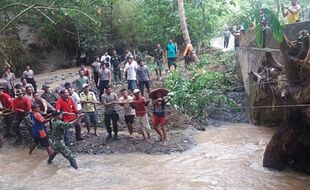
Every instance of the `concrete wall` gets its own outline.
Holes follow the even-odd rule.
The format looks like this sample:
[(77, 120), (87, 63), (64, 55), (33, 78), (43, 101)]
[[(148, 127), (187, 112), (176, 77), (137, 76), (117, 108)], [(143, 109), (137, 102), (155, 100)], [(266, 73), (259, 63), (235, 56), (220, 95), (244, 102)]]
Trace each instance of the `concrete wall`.
[[(252, 107), (254, 106), (270, 106), (274, 105), (274, 97), (270, 89), (259, 89), (256, 81), (253, 81), (253, 78), (248, 74), (252, 71), (257, 72), (260, 66), (262, 66), (262, 60), (264, 59), (266, 52), (271, 52), (274, 58), (280, 63), (282, 62), (282, 56), (278, 44), (272, 37), (270, 30), (266, 30), (266, 48), (262, 49), (257, 47), (255, 41), (255, 35), (254, 31), (250, 30), (241, 34), (240, 39), (240, 43), (241, 47), (236, 50), (237, 55), (240, 66), (246, 93), (247, 97), (248, 104), (250, 107), (248, 111), (249, 115), (249, 119), (252, 123), (260, 125), (267, 125), (274, 124), (278, 123), (282, 121), (284, 117), (284, 110), (281, 108), (272, 108), (260, 109)], [(293, 40), (295, 39), (299, 31), (303, 29), (310, 31), (310, 21), (287, 25), (286, 24), (285, 32), (289, 40)], [(280, 103), (278, 99), (276, 97), (276, 102)]]
[[(307, 22), (301, 22), (293, 24), (286, 25), (285, 28), (285, 33), (289, 40), (295, 40), (299, 32), (300, 31), (304, 29), (310, 31), (310, 21), (305, 21)], [(257, 47), (255, 40), (255, 31), (249, 29), (240, 35), (240, 46), (243, 47)], [(279, 49), (279, 45), (278, 44), (273, 38), (270, 29), (266, 29), (266, 33), (265, 38), (266, 36), (265, 44), (266, 48), (275, 49)]]

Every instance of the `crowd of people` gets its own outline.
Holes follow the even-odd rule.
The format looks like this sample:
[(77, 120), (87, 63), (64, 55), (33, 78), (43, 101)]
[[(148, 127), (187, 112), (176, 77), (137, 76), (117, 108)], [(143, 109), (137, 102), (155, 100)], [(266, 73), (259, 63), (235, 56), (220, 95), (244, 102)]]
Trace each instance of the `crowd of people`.
[[(152, 128), (158, 135), (163, 144), (166, 145), (168, 138), (166, 126), (166, 118), (165, 107), (167, 102), (164, 95), (160, 90), (155, 92), (152, 97), (147, 95), (151, 93), (150, 84), (150, 72), (143, 59), (136, 61), (131, 53), (127, 50), (124, 62), (114, 49), (111, 56), (107, 53), (100, 57), (98, 56), (92, 64), (90, 71), (83, 63), (80, 67), (78, 74), (79, 75), (75, 81), (65, 83), (57, 89), (52, 90), (47, 83), (43, 83), (40, 93), (39, 93), (35, 78), (35, 74), (31, 67), (27, 65), (19, 84), (15, 84), (15, 76), (10, 67), (6, 67), (2, 80), (7, 82), (0, 84), (0, 115), (2, 119), (3, 138), (0, 136), (0, 147), (5, 139), (15, 139), (14, 143), (20, 143), (22, 139), (21, 131), (23, 127), (33, 139), (33, 143), (30, 147), (29, 154), (33, 152), (38, 145), (46, 149), (49, 156), (48, 163), (51, 163), (55, 156), (60, 153), (69, 160), (72, 167), (77, 168), (76, 161), (69, 147), (73, 144), (70, 138), (69, 129), (74, 127), (76, 141), (84, 141), (82, 130), (83, 125), (89, 134), (92, 127), (94, 130), (94, 135), (98, 136), (97, 128), (98, 126), (98, 106), (102, 106), (104, 113), (104, 123), (107, 133), (106, 140), (119, 140), (118, 122), (120, 118), (120, 113), (124, 114), (125, 121), (130, 137), (136, 131), (142, 135), (143, 140), (150, 141)], [(176, 70), (177, 65), (176, 63), (177, 49), (176, 45), (170, 40), (166, 49), (166, 57), (164, 51), (158, 43), (154, 52), (154, 61), (157, 80), (161, 80), (164, 60), (168, 58), (168, 70), (173, 65)], [(114, 84), (120, 84), (123, 78), (127, 83), (127, 88), (120, 90), (119, 95), (114, 91)], [(148, 108), (151, 101), (152, 118), (153, 120), (151, 128), (148, 113)], [(23, 121), (24, 125), (20, 125)]]

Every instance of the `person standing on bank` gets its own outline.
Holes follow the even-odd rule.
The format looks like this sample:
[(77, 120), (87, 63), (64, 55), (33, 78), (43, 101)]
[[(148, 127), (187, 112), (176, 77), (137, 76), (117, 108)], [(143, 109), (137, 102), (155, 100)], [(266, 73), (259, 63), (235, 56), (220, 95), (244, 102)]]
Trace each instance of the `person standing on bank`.
[(299, 4), (298, 0), (291, 0), (291, 5), (289, 7), (282, 4), (281, 8), (283, 16), (285, 19), (287, 23), (287, 24), (291, 24), (295, 23), (299, 21), (299, 12), (301, 8), (300, 4)]
[(117, 84), (118, 80), (120, 83), (121, 79), (121, 71), (120, 67), (121, 63), (121, 59), (119, 55), (118, 57), (116, 50), (113, 50), (111, 60), (111, 67), (113, 70), (114, 79)]
[(37, 87), (36, 82), (34, 78), (34, 72), (30, 67), (28, 64), (26, 67), (26, 69), (23, 73), (22, 78), (24, 78), (28, 81), (26, 82), (29, 83), (33, 86), (35, 92), (36, 90), (37, 92)]
[(122, 89), (121, 91), (122, 97), (120, 97), (119, 101), (121, 106), (124, 108), (125, 120), (125, 122), (127, 126), (130, 136), (131, 135), (133, 134), (133, 128), (135, 115), (135, 111), (130, 104), (132, 102), (133, 98), (132, 96), (128, 95), (128, 90), (126, 89)]
[(154, 52), (155, 52), (154, 55), (155, 66), (155, 70), (157, 78), (157, 80), (161, 80), (162, 73), (163, 67), (164, 55), (164, 51), (161, 47), (160, 44), (157, 44), (157, 46)]
[(99, 88), (98, 85), (99, 77), (99, 73), (101, 64), (100, 62), (100, 58), (97, 56), (95, 60), (92, 64), (91, 67), (92, 65), (93, 75), (94, 81), (97, 88)]
[(5, 132), (4, 134), (4, 138), (8, 138), (13, 136), (11, 132), (11, 126), (14, 119), (13, 104), (13, 98), (7, 93), (4, 91), (6, 90), (4, 86), (0, 86), (0, 102), (2, 106), (2, 107), (0, 110), (2, 114), (0, 115), (3, 116), (2, 123)]
[[(73, 100), (69, 95), (69, 93), (67, 89), (62, 89), (60, 92), (60, 98), (57, 100), (56, 105), (56, 111), (60, 111), (64, 112), (63, 122), (71, 122), (75, 120), (79, 114), (78, 115), (78, 110), (75, 105)], [(81, 134), (81, 128), (80, 123), (76, 122), (74, 122), (74, 124), (76, 135), (76, 140), (79, 141), (84, 140), (84, 139)], [(64, 141), (66, 145), (69, 145), (69, 138), (68, 129), (65, 129), (64, 134)]]
[(84, 84), (83, 88), (83, 92), (80, 93), (80, 97), (82, 105), (82, 113), (86, 114), (85, 115), (85, 119), (86, 127), (88, 131), (89, 134), (90, 132), (90, 126), (93, 127), (94, 127), (94, 135), (98, 136), (97, 135), (97, 117), (95, 105), (98, 102), (94, 93), (89, 91), (89, 86), (88, 84)]
[(83, 70), (79, 70), (79, 78), (75, 80), (76, 88), (76, 89), (78, 93), (82, 92), (83, 88), (84, 83), (85, 84), (89, 84), (89, 80), (90, 81), (88, 77), (84, 75), (84, 71)]
[(104, 120), (108, 135), (106, 138), (106, 140), (108, 140), (112, 138), (112, 134), (111, 123), (112, 120), (112, 124), (114, 133), (113, 139), (118, 140), (118, 125), (117, 123), (119, 119), (119, 116), (116, 108), (118, 101), (118, 99), (117, 94), (112, 92), (112, 86), (107, 84), (105, 92), (102, 96), (102, 100), (104, 105)]
[(156, 98), (152, 100), (153, 106), (153, 127), (154, 129), (160, 137), (161, 141), (163, 141), (163, 145), (166, 145), (168, 139), (168, 135), (166, 125), (165, 127), (166, 122), (166, 118), (165, 109), (166, 103), (164, 99), (159, 92), (156, 96)]
[(10, 71), (12, 70), (10, 69), (12, 68), (8, 67), (5, 70), (5, 71), (2, 77), (4, 79), (8, 82), (8, 86), (9, 92), (12, 97), (15, 97), (14, 86), (15, 86), (14, 82), (15, 78), (16, 78), (14, 73)]
[(23, 120), (28, 130), (30, 131), (32, 126), (31, 125), (29, 121), (28, 122), (27, 117), (31, 109), (31, 100), (24, 96), (24, 95), (23, 91), (20, 89), (16, 90), (16, 91), (16, 96), (17, 96), (13, 101), (13, 109), (15, 113), (15, 116), (13, 124), (13, 129), (16, 135), (16, 138), (15, 143), (16, 143), (20, 142), (21, 138), (20, 125)]
[(107, 68), (106, 65), (107, 64), (101, 63), (101, 68), (99, 72), (99, 80), (97, 85), (99, 86), (99, 99), (101, 103), (102, 101), (102, 93), (103, 95), (105, 88), (106, 90), (106, 86), (108, 86), (111, 82), (111, 80), (112, 78), (110, 69)]
[(146, 107), (148, 106), (149, 102), (149, 100), (146, 100), (141, 94), (139, 89), (135, 89), (133, 93), (134, 93), (134, 96), (132, 101), (131, 104), (135, 110), (136, 114), (136, 126), (138, 127), (138, 131), (141, 135), (142, 134), (144, 140), (150, 140), (150, 136), (151, 128), (149, 122), (148, 113), (147, 115)]
[(228, 48), (229, 41), (230, 37), (230, 33), (231, 34), (229, 30), (226, 30), (224, 33), (224, 48)]
[(136, 70), (138, 82), (140, 91), (141, 91), (141, 95), (144, 96), (144, 88), (148, 89), (147, 90), (148, 95), (150, 92), (150, 78), (147, 66), (144, 64), (144, 60), (140, 60), (139, 62), (139, 66), (137, 68), (137, 72)]
[(132, 57), (128, 57), (127, 60), (127, 62), (124, 69), (125, 78), (127, 79), (128, 85), (128, 91), (129, 89), (132, 93), (133, 91), (133, 90), (137, 88), (137, 78), (136, 74), (137, 68), (137, 64), (133, 59)]
[(174, 43), (173, 43), (172, 39), (169, 39), (169, 41), (167, 45), (166, 46), (166, 53), (168, 60), (168, 67), (169, 71), (171, 70), (171, 66), (174, 65), (176, 71), (177, 67), (176, 63), (177, 53), (177, 45)]

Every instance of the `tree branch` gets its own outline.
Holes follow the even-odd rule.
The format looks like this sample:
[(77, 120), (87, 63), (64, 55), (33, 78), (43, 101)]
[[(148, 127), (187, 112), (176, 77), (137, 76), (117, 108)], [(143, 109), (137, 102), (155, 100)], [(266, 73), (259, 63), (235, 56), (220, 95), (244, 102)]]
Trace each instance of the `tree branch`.
[(12, 19), (2, 28), (1, 27), (0, 34), (2, 32), (13, 22), (26, 12), (31, 9), (36, 5), (34, 4), (28, 7), (22, 11)]
[(73, 35), (77, 35), (75, 33), (68, 30), (64, 28), (57, 25), (57, 23), (48, 16), (42, 11), (40, 9), (34, 8), (34, 9), (40, 13), (52, 23), (57, 27), (61, 29), (61, 30), (65, 30), (64, 31)]

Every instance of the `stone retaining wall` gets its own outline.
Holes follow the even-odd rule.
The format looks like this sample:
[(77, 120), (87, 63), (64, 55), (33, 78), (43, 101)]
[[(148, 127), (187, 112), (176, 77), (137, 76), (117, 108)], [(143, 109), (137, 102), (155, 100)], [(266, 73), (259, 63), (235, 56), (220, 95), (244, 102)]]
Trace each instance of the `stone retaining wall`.
[[(249, 114), (249, 119), (253, 124), (262, 125), (269, 125), (276, 124), (283, 121), (284, 117), (284, 110), (281, 108), (268, 108), (264, 109), (258, 108), (254, 108), (253, 106), (273, 106), (276, 99), (276, 102), (283, 101), (274, 97), (270, 89), (263, 92), (249, 74), (251, 71), (258, 72), (259, 67), (262, 66), (262, 60), (264, 59), (266, 52), (271, 52), (274, 58), (280, 63), (282, 63), (282, 56), (279, 47), (278, 43), (273, 39), (269, 28), (266, 32), (266, 48), (263, 49), (256, 46), (255, 38), (255, 34), (253, 30), (249, 30), (241, 33), (240, 40), (240, 45), (241, 47), (236, 50), (237, 58), (240, 65), (242, 75), (249, 108), (248, 112)], [(300, 30), (305, 29), (310, 31), (310, 21), (287, 25), (286, 24), (285, 31), (286, 35), (289, 40), (294, 40)]]

